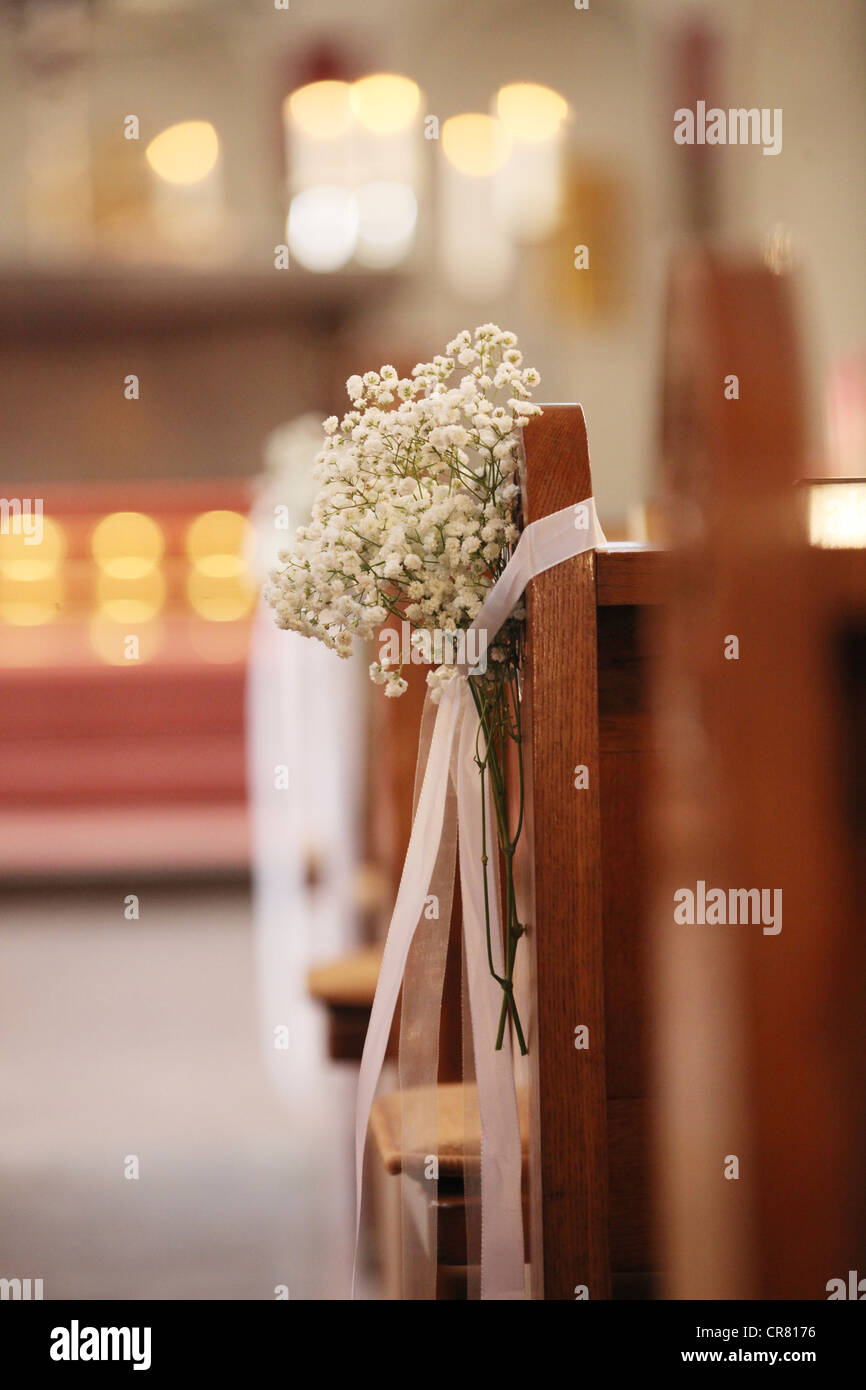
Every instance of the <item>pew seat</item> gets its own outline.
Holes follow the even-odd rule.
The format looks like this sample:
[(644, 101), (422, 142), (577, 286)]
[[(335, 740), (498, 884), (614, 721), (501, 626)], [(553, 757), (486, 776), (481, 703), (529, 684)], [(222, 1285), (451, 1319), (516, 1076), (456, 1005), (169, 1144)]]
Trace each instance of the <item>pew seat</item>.
[[(453, 1288), (458, 1269), (465, 1275), (465, 1226), (464, 1185), (467, 1172), (476, 1174), (480, 1165), (480, 1131), (470, 1127), (464, 1144), (464, 1085), (458, 1082), (438, 1085), (439, 1130), (410, 1152), (403, 1151), (401, 1132), (402, 1092), (396, 1091), (382, 1096), (373, 1104), (370, 1129), (377, 1157), (385, 1173), (392, 1177), (404, 1173), (417, 1175), (419, 1200), (411, 1205), (417, 1221), (423, 1222), (426, 1207), (437, 1206), (437, 1262), (440, 1270), (449, 1269), (448, 1286)], [(650, 1293), (652, 1276), (648, 1272), (651, 1242), (649, 1173), (646, 1155), (651, 1144), (649, 1102), (642, 1100), (610, 1100), (607, 1107), (610, 1204), (610, 1254), (614, 1271), (614, 1298), (646, 1298)], [(530, 1129), (528, 1092), (518, 1088), (518, 1108), (526, 1179)], [(436, 1196), (425, 1199), (423, 1174), (428, 1154), (438, 1153), (439, 1188)], [(473, 1103), (468, 1113), (477, 1117), (477, 1108)], [(526, 1234), (528, 1258), (529, 1230)]]
[[(471, 1126), (467, 1131), (464, 1147), (464, 1084), (456, 1082), (440, 1084), (437, 1088), (437, 1103), (439, 1115), (438, 1143), (434, 1134), (416, 1151), (403, 1153), (401, 1137), (402, 1092), (396, 1091), (380, 1097), (374, 1104), (371, 1117), (371, 1131), (379, 1157), (387, 1173), (394, 1175), (404, 1171), (413, 1173), (422, 1171), (427, 1153), (438, 1153), (440, 1177), (464, 1179), (466, 1167), (477, 1170), (480, 1164), (481, 1140), (480, 1129)], [(528, 1098), (526, 1090), (518, 1089), (518, 1107), (525, 1166), (529, 1133)], [(477, 1108), (470, 1099), (470, 1116), (478, 1116)]]
[(347, 953), (331, 961), (325, 962), (310, 969), (306, 978), (309, 996), (325, 1008), (327, 1021), (329, 1058), (336, 1061), (360, 1061), (382, 957), (382, 944), (373, 944)]

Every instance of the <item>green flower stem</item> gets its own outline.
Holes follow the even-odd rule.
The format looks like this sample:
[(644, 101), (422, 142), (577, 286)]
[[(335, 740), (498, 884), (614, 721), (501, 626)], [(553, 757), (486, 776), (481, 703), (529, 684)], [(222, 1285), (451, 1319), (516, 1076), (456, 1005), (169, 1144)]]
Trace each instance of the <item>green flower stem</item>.
[[(471, 677), (470, 685), (480, 722), (479, 739), (476, 744), (476, 760), (482, 780), (482, 863), (484, 874), (485, 921), (489, 971), (504, 991), (495, 1045), (497, 1051), (502, 1049), (507, 1018), (511, 1018), (521, 1055), (527, 1055), (528, 1049), (513, 992), (513, 977), (517, 944), (525, 929), (518, 919), (513, 868), (514, 855), (523, 824), (524, 800), (523, 750), (520, 726), (520, 705), (516, 681), (511, 681), (508, 692), (503, 682), (479, 688)], [(501, 977), (493, 966), (487, 873), (489, 856), (486, 835), (486, 776), (489, 770), (489, 782), (498, 829), (499, 847), (504, 857), (505, 879), (505, 973)], [(517, 744), (520, 792), (518, 824), (513, 838), (508, 833), (506, 751), (508, 737)], [(515, 722), (508, 720), (508, 696), (510, 692)], [(481, 733), (484, 745), (481, 749)]]

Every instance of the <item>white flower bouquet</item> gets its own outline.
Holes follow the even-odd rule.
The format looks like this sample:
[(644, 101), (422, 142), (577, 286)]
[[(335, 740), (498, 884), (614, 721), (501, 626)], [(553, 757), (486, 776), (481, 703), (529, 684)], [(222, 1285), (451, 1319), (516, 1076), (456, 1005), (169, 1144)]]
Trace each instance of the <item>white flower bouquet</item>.
[[(279, 626), (317, 638), (343, 656), (351, 655), (354, 639), (373, 640), (390, 616), (410, 625), (413, 660), (428, 658), (432, 637), (456, 639), (469, 628), (510, 557), (520, 531), (520, 493), (517, 478), (520, 430), (541, 410), (529, 400), (540, 374), (524, 365), (515, 335), (488, 324), (459, 334), (439, 357), (416, 366), (408, 379), (389, 366), (348, 379), (347, 390), (353, 406), (340, 422), (335, 416), (324, 422), (325, 442), (316, 462), (317, 494), (310, 524), (299, 529), (264, 591)], [(523, 821), (523, 773), (519, 682), (524, 612), (519, 605), (497, 635), (495, 646), (470, 670), (469, 683), (480, 721), (476, 760), (493, 802), (504, 871), (504, 975), (494, 971), (488, 918), (488, 961), (504, 993), (496, 1045), (501, 1048), (507, 1019), (511, 1018), (522, 1053), (527, 1049), (512, 989), (516, 945), (524, 929), (517, 917), (512, 864)], [(382, 656), (370, 666), (371, 679), (397, 698), (407, 689), (400, 660)], [(513, 829), (509, 824), (505, 753), (510, 742), (516, 745), (520, 800)], [(447, 663), (428, 673), (427, 680), (434, 701), (458, 668)], [(482, 862), (487, 863), (488, 846), (481, 844)]]

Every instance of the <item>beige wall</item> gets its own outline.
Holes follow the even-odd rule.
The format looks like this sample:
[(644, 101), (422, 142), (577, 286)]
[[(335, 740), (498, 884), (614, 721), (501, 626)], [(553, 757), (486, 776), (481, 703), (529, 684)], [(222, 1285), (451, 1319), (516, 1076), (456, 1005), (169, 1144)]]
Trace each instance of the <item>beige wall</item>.
[[(239, 258), (256, 266), (281, 234), (280, 147), (275, 111), (280, 68), (291, 70), (313, 36), (325, 36), (357, 55), (362, 70), (395, 69), (413, 74), (425, 91), (426, 110), (443, 119), (461, 109), (485, 109), (498, 84), (521, 77), (544, 81), (564, 92), (575, 110), (568, 137), (575, 158), (593, 157), (628, 194), (629, 260), (623, 267), (625, 301), (617, 315), (588, 319), (564, 314), (544, 287), (535, 252), (519, 256), (513, 285), (494, 302), (468, 303), (451, 294), (436, 265), (434, 179), (422, 207), (431, 217), (402, 289), (380, 305), (374, 297), (349, 325), (358, 352), (425, 355), (463, 326), (492, 317), (518, 330), (528, 356), (543, 373), (543, 399), (581, 399), (587, 410), (597, 492), (607, 512), (622, 513), (649, 489), (655, 444), (662, 287), (666, 261), (681, 234), (682, 151), (672, 141), (671, 35), (690, 13), (702, 15), (722, 36), (723, 98), (736, 104), (783, 107), (785, 148), (777, 159), (743, 147), (716, 151), (723, 196), (721, 234), (733, 243), (755, 250), (775, 222), (791, 226), (799, 251), (813, 414), (820, 425), (823, 376), (831, 362), (861, 342), (866, 294), (857, 256), (857, 232), (863, 223), (862, 171), (866, 149), (863, 70), (864, 8), (854, 0), (759, 0), (695, 4), (627, 0), (578, 12), (565, 0), (478, 0), (431, 5), (394, 0), (319, 0), (283, 13), (237, 3), (188, 8), (159, 21), (143, 6), (118, 10), (99, 30), (88, 87), (96, 125), (136, 110), (145, 129), (194, 113), (209, 116), (221, 131)], [(179, 429), (185, 448), (168, 448), (169, 424), (155, 420), (150, 435), (159, 456), (133, 465), (177, 469), (251, 472), (256, 437), (277, 418), (323, 399), (317, 384), (335, 360), (331, 350), (320, 368), (308, 323), (290, 325), (283, 343), (202, 345), (177, 339), (147, 364), (153, 379), (165, 378), (165, 411), (191, 407)], [(0, 51), (1, 102), (0, 178), (12, 194), (0, 238), (0, 255), (13, 262), (21, 252), (22, 225), (14, 194), (21, 141), (14, 133), (21, 97), (7, 28)], [(7, 473), (20, 474), (49, 451), (57, 417), (48, 404), (24, 458), (37, 407), (22, 398), (2, 459)], [(65, 396), (97, 389), (72, 380), (81, 362), (61, 363), (62, 345), (48, 345), (41, 368), (25, 356), (19, 369), (26, 375), (46, 370)], [(76, 452), (67, 455), (70, 471), (111, 472), (111, 450), (99, 456)], [(255, 363), (256, 380), (236, 386), (236, 412), (247, 412), (246, 427), (230, 417), (231, 373)], [(208, 418), (203, 373), (214, 372), (222, 414)], [(561, 254), (582, 237), (565, 227)], [(107, 360), (91, 362), (92, 371), (112, 371), (111, 348)]]

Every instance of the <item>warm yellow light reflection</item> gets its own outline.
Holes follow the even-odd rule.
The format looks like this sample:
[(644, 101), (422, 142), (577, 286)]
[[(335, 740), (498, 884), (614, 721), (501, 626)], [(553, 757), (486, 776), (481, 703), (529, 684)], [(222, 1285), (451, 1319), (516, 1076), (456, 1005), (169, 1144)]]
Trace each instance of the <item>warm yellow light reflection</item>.
[(215, 166), (219, 152), (219, 143), (216, 129), (207, 121), (187, 121), (167, 127), (147, 145), (145, 153), (148, 163), (157, 175), (168, 183), (183, 185), (196, 183), (206, 177)]
[(307, 135), (324, 140), (337, 138), (348, 131), (352, 122), (352, 113), (349, 84), (334, 79), (309, 84), (292, 93), (287, 99), (288, 110), (292, 119)]
[(61, 578), (57, 575), (33, 579), (14, 579), (3, 573), (0, 577), (0, 620), (15, 626), (33, 626), (42, 625), (56, 620), (59, 615), (64, 596), (64, 588)]
[(350, 107), (360, 123), (376, 135), (387, 135), (395, 133), (410, 125), (416, 114), (420, 101), (420, 90), (412, 80), (395, 74), (374, 74), (361, 79), (352, 86), (350, 93)]
[(136, 578), (121, 578), (109, 573), (101, 573), (97, 583), (96, 598), (100, 614), (114, 622), (123, 623), (146, 622), (156, 616), (164, 604), (166, 593), (166, 582), (161, 572), (155, 569), (144, 575)]
[(478, 113), (465, 113), (446, 120), (442, 128), (442, 148), (447, 159), (459, 172), (472, 177), (488, 177), (495, 173), (507, 160), (512, 144), (510, 135), (496, 118)]
[(164, 631), (161, 622), (142, 622), (138, 623), (118, 622), (102, 614), (97, 614), (89, 624), (89, 636), (91, 645), (95, 653), (105, 664), (133, 668), (152, 660), (157, 654), (163, 643)]
[(66, 554), (66, 538), (62, 527), (53, 519), (42, 517), (42, 539), (38, 545), (24, 543), (29, 539), (22, 533), (16, 534), (0, 533), (0, 573), (11, 579), (33, 581), (48, 578), (58, 570)]
[(255, 586), (246, 576), (240, 574), (229, 577), (215, 577), (194, 566), (187, 577), (187, 597), (190, 605), (200, 617), (213, 622), (227, 622), (236, 621), (246, 616), (251, 610), (256, 594)]
[(568, 113), (568, 104), (557, 92), (545, 86), (532, 83), (514, 83), (502, 87), (497, 94), (496, 103), (497, 114), (505, 127), (515, 139), (529, 143), (538, 143), (551, 139), (556, 133)]
[(142, 513), (129, 511), (109, 514), (98, 523), (91, 537), (91, 551), (95, 561), (104, 574), (121, 579), (135, 579), (144, 577), (156, 568), (164, 552), (164, 540), (161, 528), (154, 519)]
[(214, 510), (200, 514), (189, 526), (186, 537), (186, 551), (191, 564), (203, 574), (217, 578), (228, 578), (240, 575), (245, 569), (245, 555), (250, 539), (250, 528), (247, 519), (239, 513), (229, 510)]
[(846, 549), (866, 548), (866, 479), (815, 484), (809, 487), (809, 528), (811, 544), (823, 548)]

